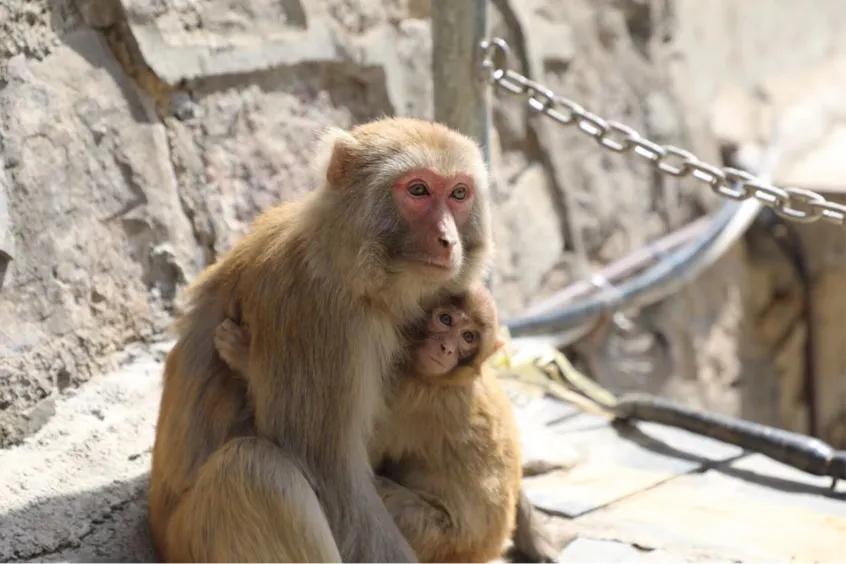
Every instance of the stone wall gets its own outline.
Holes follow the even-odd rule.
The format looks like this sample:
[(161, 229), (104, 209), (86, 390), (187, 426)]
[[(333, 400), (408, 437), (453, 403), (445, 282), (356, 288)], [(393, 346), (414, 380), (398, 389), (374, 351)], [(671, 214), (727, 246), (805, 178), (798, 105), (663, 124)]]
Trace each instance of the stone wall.
[[(105, 368), (111, 353), (133, 341), (153, 338), (166, 330), (183, 284), (233, 243), (262, 208), (302, 193), (313, 184), (308, 162), (314, 137), (325, 125), (347, 126), (386, 114), (432, 117), (429, 1), (389, 0), (307, 2), (299, 0), (0, 0), (0, 250), (11, 256), (0, 291), (0, 445), (17, 441), (49, 418), (53, 399)], [(776, 176), (813, 187), (837, 188), (844, 171), (835, 157), (846, 136), (836, 126), (845, 114), (839, 98), (846, 14), (838, 0), (815, 0), (807, 10), (790, 1), (602, 0), (495, 0), (492, 27), (512, 44), (515, 64), (599, 113), (625, 122), (657, 140), (682, 145), (713, 162), (739, 151), (755, 156), (783, 115), (787, 154)], [(830, 226), (798, 227), (786, 235), (782, 225), (762, 226), (695, 284), (661, 305), (627, 315), (633, 323), (599, 334), (573, 351), (600, 381), (618, 389), (648, 389), (699, 405), (807, 430), (807, 367), (815, 366), (818, 427), (828, 437), (843, 441), (846, 356), (835, 323), (846, 304), (837, 293), (844, 269), (842, 232)], [(531, 116), (515, 99), (495, 99), (493, 147), (497, 257), (494, 285), (503, 316), (717, 206), (720, 202), (697, 185), (661, 178), (641, 161), (604, 153), (582, 135)], [(803, 273), (790, 253), (791, 243), (807, 265)]]

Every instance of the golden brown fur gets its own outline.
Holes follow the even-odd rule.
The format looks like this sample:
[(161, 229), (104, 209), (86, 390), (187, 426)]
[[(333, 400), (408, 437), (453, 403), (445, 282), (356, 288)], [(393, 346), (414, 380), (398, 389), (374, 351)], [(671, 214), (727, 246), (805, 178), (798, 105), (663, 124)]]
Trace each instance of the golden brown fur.
[[(371, 458), (380, 471), (377, 487), (389, 511), (421, 561), (487, 561), (499, 555), (514, 526), (520, 479), (519, 443), (509, 401), (495, 377), (482, 368), (482, 364), (498, 347), (496, 312), (491, 295), (482, 287), (475, 287), (465, 294), (449, 298), (452, 305), (465, 311), (473, 321), (480, 335), (479, 349), (469, 363), (437, 378), (423, 377), (407, 370), (395, 380), (388, 398), (389, 405), (370, 444)], [(250, 339), (247, 329), (227, 320), (216, 330), (215, 341), (222, 358), (236, 371), (248, 370), (245, 362)]]
[(481, 365), (498, 347), (496, 309), (490, 294), (483, 287), (476, 287), (461, 296), (458, 303), (476, 323), (481, 334), (479, 350), (469, 366), (460, 366), (440, 379), (418, 377), (413, 372), (396, 380), (389, 398), (388, 411), (377, 427), (370, 455), (379, 468), (379, 491), (389, 511), (422, 562), (484, 562), (499, 556), (514, 527), (521, 477), (519, 439), (509, 400), (495, 376)]
[[(166, 560), (311, 560), (402, 561), (414, 558), (374, 487), (366, 446), (382, 399), (382, 384), (401, 342), (398, 330), (421, 312), (421, 303), (440, 290), (462, 288), (479, 277), (489, 246), (486, 176), (478, 150), (469, 140), (438, 125), (413, 120), (391, 119), (332, 134), (327, 144), (326, 185), (299, 201), (266, 211), (243, 240), (201, 275), (189, 291), (190, 305), (178, 324), (179, 340), (167, 359), (150, 486), (150, 522), (156, 546)], [(478, 197), (467, 225), (460, 228), (464, 257), (459, 270), (448, 279), (426, 278), (394, 254), (413, 233), (398, 219), (389, 196), (391, 181), (414, 165), (441, 171), (465, 170), (474, 177)], [(213, 332), (225, 317), (236, 315), (253, 330), (246, 378), (237, 376), (214, 351)]]
[(486, 561), (498, 557), (513, 528), (521, 478), (519, 444), (509, 401), (494, 375), (483, 370), (475, 380), (464, 385), (440, 387), (424, 383), (414, 377), (399, 381), (384, 428), (376, 428), (380, 444), (375, 447), (385, 461), (380, 468), (380, 493), (389, 511), (421, 561)]

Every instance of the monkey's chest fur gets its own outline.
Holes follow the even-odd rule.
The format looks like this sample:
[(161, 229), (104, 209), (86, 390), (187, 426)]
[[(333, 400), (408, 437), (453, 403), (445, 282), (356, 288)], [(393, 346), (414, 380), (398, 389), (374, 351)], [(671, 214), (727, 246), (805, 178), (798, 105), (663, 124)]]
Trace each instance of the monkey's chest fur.
[[(515, 504), (520, 478), (519, 443), (508, 399), (493, 375), (484, 374), (475, 380), (463, 386), (434, 386), (411, 376), (401, 376), (387, 395), (388, 409), (378, 421), (371, 450), (374, 466), (383, 475), (404, 486), (441, 498), (446, 506), (459, 507), (473, 518), (454, 515), (456, 523), (477, 530), (463, 530), (462, 534), (483, 536), (490, 527), (508, 527), (514, 513), (509, 509)], [(489, 515), (496, 523), (488, 523), (478, 515)]]
[(520, 458), (518, 437), (508, 399), (493, 375), (484, 374), (463, 386), (436, 386), (409, 375), (401, 376), (387, 395), (388, 409), (378, 421), (372, 443), (371, 456), (377, 473), (409, 489), (435, 498), (449, 516), (446, 534), (450, 541), (447, 552), (432, 554), (436, 561), (459, 555), (459, 559), (474, 558), (491, 550), (496, 554), (496, 544), (509, 535), (513, 525), (520, 480)]

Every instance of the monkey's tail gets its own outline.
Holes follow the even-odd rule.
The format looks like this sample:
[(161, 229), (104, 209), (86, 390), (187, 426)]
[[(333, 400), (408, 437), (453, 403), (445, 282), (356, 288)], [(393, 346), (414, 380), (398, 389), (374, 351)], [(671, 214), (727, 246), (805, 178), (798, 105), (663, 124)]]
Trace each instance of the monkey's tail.
[[(562, 550), (563, 546), (556, 547), (556, 543), (551, 540), (549, 531), (540, 520), (539, 516), (529, 500), (521, 490), (518, 501), (515, 530), (513, 537), (513, 548), (516, 553), (514, 561), (541, 563), (555, 562), (557, 554)], [(577, 535), (570, 533), (563, 540), (564, 545), (569, 544)]]

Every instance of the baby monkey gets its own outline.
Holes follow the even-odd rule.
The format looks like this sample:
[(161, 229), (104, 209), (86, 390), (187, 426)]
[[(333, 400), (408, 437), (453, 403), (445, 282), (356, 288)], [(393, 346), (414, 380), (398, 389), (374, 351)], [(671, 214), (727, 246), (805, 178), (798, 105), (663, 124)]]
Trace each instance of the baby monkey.
[[(483, 368), (483, 364), (503, 343), (497, 339), (498, 324), (495, 305), (489, 291), (478, 285), (463, 294), (452, 296), (432, 309), (420, 324), (409, 329), (410, 345), (405, 358), (401, 360), (389, 389), (384, 413), (378, 420), (369, 447), (372, 463), (377, 475), (377, 488), (390, 514), (421, 561), (487, 561), (498, 557), (513, 530), (519, 509), (518, 527), (530, 522), (531, 505), (519, 504), (521, 472), (518, 435), (509, 400), (493, 374)], [(234, 371), (245, 372), (250, 339), (247, 329), (227, 319), (216, 329), (215, 344), (221, 357)], [(537, 541), (535, 530), (529, 532), (530, 542)], [(515, 542), (519, 547), (522, 535), (518, 532)]]
[(421, 561), (486, 561), (499, 557), (514, 527), (521, 477), (519, 442), (509, 400), (494, 375), (482, 365), (503, 343), (497, 339), (498, 324), (495, 303), (485, 287), (476, 286), (463, 294), (451, 297), (431, 310), (424, 322), (410, 331), (411, 341), (407, 356), (388, 392), (386, 415), (378, 420), (371, 446), (371, 460), (377, 473), (377, 487), (390, 513)]

